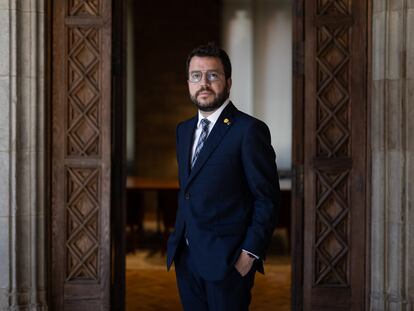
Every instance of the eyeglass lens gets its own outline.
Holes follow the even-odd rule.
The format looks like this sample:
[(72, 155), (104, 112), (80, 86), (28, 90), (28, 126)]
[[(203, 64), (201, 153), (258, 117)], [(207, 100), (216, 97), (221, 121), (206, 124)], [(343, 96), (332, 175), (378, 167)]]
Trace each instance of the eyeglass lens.
[[(203, 72), (201, 71), (191, 71), (189, 75), (189, 81), (194, 83), (199, 82), (200, 82), (203, 76)], [(205, 73), (207, 81), (212, 82), (220, 80), (220, 73), (216, 71), (210, 70), (212, 71), (206, 71)]]

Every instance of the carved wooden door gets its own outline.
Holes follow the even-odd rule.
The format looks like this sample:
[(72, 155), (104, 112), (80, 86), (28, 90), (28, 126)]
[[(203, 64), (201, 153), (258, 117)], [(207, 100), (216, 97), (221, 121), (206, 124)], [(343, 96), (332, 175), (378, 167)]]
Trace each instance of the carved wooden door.
[(307, 0), (296, 2), (296, 19), (303, 21), (295, 23), (295, 99), (296, 143), (294, 147), (296, 179), (295, 195), (304, 197), (294, 199), (294, 224), (296, 231), (293, 242), (299, 249), (294, 250), (294, 310), (365, 310), (365, 303), (367, 238), (366, 234), (367, 134), (367, 28), (368, 20), (367, 1), (335, 0)]
[(51, 224), (51, 276), (52, 310), (110, 310), (110, 223), (111, 133), (111, 0), (63, 0), (51, 2), (52, 20), (52, 52), (51, 69), (52, 73), (51, 124)]

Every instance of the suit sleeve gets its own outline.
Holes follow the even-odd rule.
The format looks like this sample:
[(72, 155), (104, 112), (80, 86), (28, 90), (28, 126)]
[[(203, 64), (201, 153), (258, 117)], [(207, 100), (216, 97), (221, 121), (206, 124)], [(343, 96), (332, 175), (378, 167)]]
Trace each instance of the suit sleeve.
[(269, 129), (263, 122), (257, 120), (250, 125), (245, 134), (242, 145), (242, 158), (245, 175), (251, 192), (254, 198), (254, 202), (251, 219), (243, 242), (241, 248), (258, 256), (262, 259), (265, 259), (265, 254), (275, 227), (279, 202), (280, 192), (278, 176), (276, 164), (275, 153), (271, 145), (271, 141)]
[(180, 176), (179, 163), (180, 165), (179, 156), (179, 147), (180, 149), (179, 140), (179, 133), (182, 122), (180, 122), (176, 127), (176, 158), (178, 169), (178, 177), (179, 185), (181, 185)]
[(176, 159), (178, 163), (178, 135), (179, 123), (176, 127)]

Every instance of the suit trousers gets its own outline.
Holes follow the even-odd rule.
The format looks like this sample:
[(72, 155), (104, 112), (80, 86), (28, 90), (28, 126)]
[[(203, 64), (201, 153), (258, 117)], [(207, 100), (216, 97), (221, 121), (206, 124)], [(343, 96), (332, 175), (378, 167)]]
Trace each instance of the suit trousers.
[(208, 281), (204, 279), (198, 274), (192, 261), (191, 248), (184, 243), (179, 243), (181, 244), (174, 260), (175, 262), (176, 279), (183, 310), (188, 311), (244, 311), (249, 309), (249, 305), (251, 301), (251, 290), (254, 284), (255, 273), (256, 271), (254, 264), (248, 274), (242, 277), (234, 266), (223, 280), (215, 281)]

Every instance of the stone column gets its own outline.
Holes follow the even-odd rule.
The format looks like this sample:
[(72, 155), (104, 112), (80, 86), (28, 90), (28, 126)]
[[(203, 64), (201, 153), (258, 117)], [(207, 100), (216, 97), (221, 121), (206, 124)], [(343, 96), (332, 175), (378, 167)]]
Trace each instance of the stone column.
[(0, 0), (0, 262), (0, 310), (47, 310), (45, 291), (46, 280), (45, 257), (45, 204), (44, 195), (45, 191), (44, 160), (44, 60), (45, 56), (44, 39), (44, 0)]
[(371, 115), (372, 161), (372, 224), (371, 247), (371, 310), (413, 310), (414, 306), (414, 212), (413, 208), (414, 190), (414, 36), (414, 0), (373, 0), (373, 42), (372, 57), (373, 61), (372, 84), (372, 111)]

